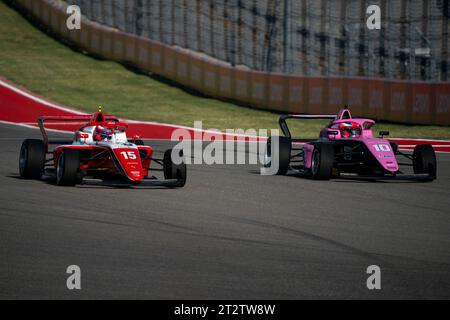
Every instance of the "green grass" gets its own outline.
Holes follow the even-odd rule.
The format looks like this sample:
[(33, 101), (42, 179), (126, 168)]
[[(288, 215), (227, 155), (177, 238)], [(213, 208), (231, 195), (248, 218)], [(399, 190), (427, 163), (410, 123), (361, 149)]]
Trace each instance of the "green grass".
[[(36, 93), (56, 102), (81, 110), (91, 112), (96, 111), (98, 105), (103, 105), (106, 112), (126, 118), (192, 126), (194, 121), (202, 120), (205, 128), (216, 128), (222, 130), (226, 128), (278, 128), (277, 122), (279, 114), (247, 108), (213, 99), (195, 96), (175, 87), (163, 83), (144, 75), (137, 74), (128, 70), (118, 63), (98, 60), (76, 52), (38, 30), (18, 13), (0, 1), (0, 75)], [(433, 126), (412, 126), (382, 123), (376, 127), (380, 130), (391, 130), (391, 137), (450, 138), (450, 128)], [(293, 132), (306, 137), (316, 137), (325, 121), (307, 121), (307, 123), (292, 123)]]

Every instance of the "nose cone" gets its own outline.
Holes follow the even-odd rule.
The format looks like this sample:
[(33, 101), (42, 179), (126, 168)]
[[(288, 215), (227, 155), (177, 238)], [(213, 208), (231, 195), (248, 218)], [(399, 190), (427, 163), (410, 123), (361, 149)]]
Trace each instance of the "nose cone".
[(114, 150), (115, 155), (121, 166), (123, 170), (129, 179), (133, 181), (141, 181), (143, 178), (143, 171), (142, 164), (139, 152), (139, 150), (134, 148), (119, 148)]
[(373, 155), (384, 169), (393, 173), (397, 172), (399, 170), (399, 166), (394, 153), (390, 144), (390, 143), (385, 140), (381, 139), (370, 139), (366, 144), (369, 149)]

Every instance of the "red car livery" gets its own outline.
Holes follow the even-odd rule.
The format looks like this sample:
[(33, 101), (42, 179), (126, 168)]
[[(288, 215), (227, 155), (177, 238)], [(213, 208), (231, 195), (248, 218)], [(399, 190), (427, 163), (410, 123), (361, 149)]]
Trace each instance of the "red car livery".
[[(43, 138), (42, 140), (28, 139), (23, 142), (20, 154), (19, 166), (21, 178), (39, 179), (45, 176), (54, 176), (58, 185), (72, 186), (84, 183), (98, 183), (111, 185), (152, 186), (183, 187), (186, 182), (186, 166), (184, 162), (176, 163), (172, 160), (172, 155), (175, 151), (182, 155), (182, 150), (167, 150), (161, 159), (154, 157), (153, 149), (149, 146), (145, 146), (142, 140), (136, 138), (129, 140), (126, 134), (128, 124), (112, 116), (106, 116), (100, 111), (93, 115), (39, 117), (38, 122)], [(47, 121), (65, 121), (69, 122), (86, 121), (86, 124), (79, 128), (75, 133), (72, 141), (59, 141), (49, 140), (44, 125)], [(164, 171), (164, 181), (149, 177), (150, 171)], [(159, 164), (160, 168), (150, 169), (151, 164)], [(52, 151), (49, 146), (55, 146)]]

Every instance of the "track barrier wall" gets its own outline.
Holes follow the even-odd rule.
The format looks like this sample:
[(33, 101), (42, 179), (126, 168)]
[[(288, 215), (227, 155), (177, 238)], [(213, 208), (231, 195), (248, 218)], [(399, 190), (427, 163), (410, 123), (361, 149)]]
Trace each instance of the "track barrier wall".
[(132, 64), (142, 69), (164, 77), (182, 85), (214, 97), (233, 101), (261, 109), (293, 113), (325, 113), (334, 114), (344, 105), (348, 105), (356, 115), (382, 120), (402, 123), (419, 124), (450, 125), (450, 83), (396, 81), (355, 77), (310, 77), (255, 71), (240, 67), (232, 67), (225, 63), (185, 49), (166, 45), (156, 41), (119, 31), (91, 21), (83, 17), (80, 30), (69, 30), (65, 24), (69, 16), (66, 12), (67, 3), (54, 0), (15, 0), (19, 5), (54, 33), (90, 53), (119, 62)]

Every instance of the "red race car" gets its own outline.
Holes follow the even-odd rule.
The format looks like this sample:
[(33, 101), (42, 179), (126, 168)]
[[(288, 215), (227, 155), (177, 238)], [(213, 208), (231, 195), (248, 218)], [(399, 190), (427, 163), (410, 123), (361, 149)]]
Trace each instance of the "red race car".
[[(44, 176), (54, 176), (58, 185), (65, 186), (73, 186), (79, 184), (97, 184), (113, 186), (164, 186), (176, 188), (183, 187), (186, 182), (186, 166), (183, 156), (182, 150), (167, 150), (162, 159), (158, 159), (153, 156), (154, 151), (151, 147), (145, 146), (142, 140), (136, 138), (128, 141), (126, 131), (129, 125), (112, 116), (105, 115), (100, 111), (93, 115), (39, 117), (38, 122), (44, 140), (27, 139), (23, 142), (20, 153), (19, 167), (21, 177), (27, 179), (40, 179)], [(84, 121), (88, 122), (75, 132), (73, 141), (55, 141), (49, 140), (44, 125), (45, 121), (65, 121), (69, 122)], [(149, 171), (163, 171), (165, 180), (158, 180), (153, 177), (148, 179)], [(151, 162), (158, 164), (160, 168), (150, 169)], [(52, 145), (57, 145), (52, 151), (48, 148)]]

